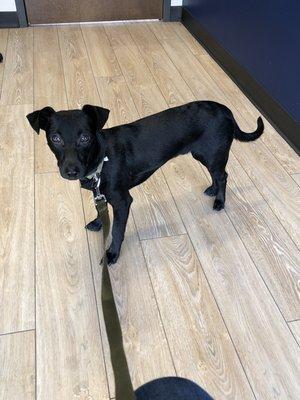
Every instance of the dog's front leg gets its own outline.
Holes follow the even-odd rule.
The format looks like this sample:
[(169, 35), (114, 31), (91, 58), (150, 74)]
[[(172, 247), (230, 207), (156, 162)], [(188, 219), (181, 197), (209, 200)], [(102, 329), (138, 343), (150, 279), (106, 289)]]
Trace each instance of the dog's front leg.
[[(102, 226), (101, 222), (99, 217), (97, 215), (97, 217), (86, 225), (86, 229), (91, 230), (89, 231), (94, 231), (96, 232), (101, 230)], [(94, 183), (93, 179), (83, 178), (84, 179), (80, 179), (80, 182), (81, 188), (94, 192), (94, 187), (95, 183)]]
[(110, 201), (113, 209), (113, 217), (112, 238), (112, 242), (107, 252), (107, 256), (108, 264), (112, 264), (116, 262), (119, 256), (121, 247), (124, 237), (127, 222), (129, 213), (130, 206), (132, 202), (132, 198), (128, 192), (126, 195), (117, 201)]
[(85, 228), (88, 230), (96, 232), (100, 231), (102, 227), (102, 224), (100, 219), (97, 215), (97, 217), (86, 225)]
[(92, 179), (84, 178), (82, 179), (80, 179), (80, 184), (81, 188), (88, 190), (93, 191), (94, 187), (94, 181)]

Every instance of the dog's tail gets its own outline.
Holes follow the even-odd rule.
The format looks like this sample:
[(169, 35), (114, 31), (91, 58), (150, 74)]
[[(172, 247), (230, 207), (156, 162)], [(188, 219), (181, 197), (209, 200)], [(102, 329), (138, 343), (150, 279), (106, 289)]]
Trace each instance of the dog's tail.
[(245, 142), (253, 141), (259, 138), (262, 134), (264, 130), (264, 125), (263, 121), (261, 117), (258, 117), (257, 122), (257, 128), (254, 132), (248, 133), (241, 130), (234, 119), (233, 117), (234, 127), (234, 138), (240, 141)]

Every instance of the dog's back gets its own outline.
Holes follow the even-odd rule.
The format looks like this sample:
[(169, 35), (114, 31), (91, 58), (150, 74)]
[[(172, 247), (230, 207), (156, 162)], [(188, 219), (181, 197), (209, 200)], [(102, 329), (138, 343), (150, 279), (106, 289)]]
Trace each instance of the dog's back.
[[(208, 101), (195, 101), (184, 105), (168, 109), (128, 124), (111, 128), (105, 131), (112, 140), (124, 146), (127, 164), (130, 170), (144, 172), (156, 169), (173, 157), (190, 152), (209, 157), (212, 157), (216, 151), (229, 152), (230, 145), (234, 137), (238, 134), (238, 139), (251, 140), (251, 134), (241, 132), (235, 121), (231, 111), (225, 106), (216, 102)], [(260, 136), (263, 130), (263, 126), (258, 133), (253, 134), (253, 140)]]

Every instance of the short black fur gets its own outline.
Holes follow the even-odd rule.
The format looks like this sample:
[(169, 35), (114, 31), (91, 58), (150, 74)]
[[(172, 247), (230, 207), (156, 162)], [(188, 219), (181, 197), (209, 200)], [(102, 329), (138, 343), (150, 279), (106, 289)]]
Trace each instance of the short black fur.
[[(218, 211), (224, 208), (227, 177), (226, 168), (231, 144), (234, 138), (246, 142), (256, 140), (263, 133), (264, 127), (261, 117), (258, 118), (256, 132), (247, 133), (240, 130), (230, 110), (224, 105), (210, 101), (196, 101), (181, 106), (169, 109), (134, 122), (107, 129), (102, 129), (108, 118), (109, 110), (95, 106), (87, 105), (81, 110), (75, 110), (55, 112), (50, 106), (32, 113), (26, 117), (37, 134), (41, 128), (46, 131), (48, 143), (56, 157), (61, 175), (67, 179), (80, 179), (82, 187), (92, 190), (91, 182), (87, 177), (93, 173), (104, 157), (108, 156), (108, 161), (103, 164), (100, 189), (112, 207), (114, 216), (112, 232), (112, 242), (107, 252), (109, 264), (115, 263), (119, 256), (132, 200), (129, 190), (147, 179), (159, 168), (170, 159), (182, 154), (190, 153), (208, 169), (212, 179), (212, 185), (205, 190), (206, 195), (215, 197), (213, 208)], [(97, 218), (86, 226), (89, 230), (101, 230), (101, 224)]]

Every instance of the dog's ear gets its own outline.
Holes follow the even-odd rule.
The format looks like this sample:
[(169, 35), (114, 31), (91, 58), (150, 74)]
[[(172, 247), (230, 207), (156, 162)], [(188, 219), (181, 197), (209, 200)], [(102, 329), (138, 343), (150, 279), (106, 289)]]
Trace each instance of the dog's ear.
[(56, 111), (51, 107), (45, 107), (45, 108), (33, 112), (27, 115), (26, 117), (28, 120), (33, 129), (39, 134), (40, 129), (45, 130), (47, 129), (49, 122), (50, 116)]
[(110, 110), (98, 106), (88, 105), (84, 105), (82, 109), (82, 111), (88, 115), (93, 122), (96, 129), (102, 129), (108, 119), (109, 114)]

